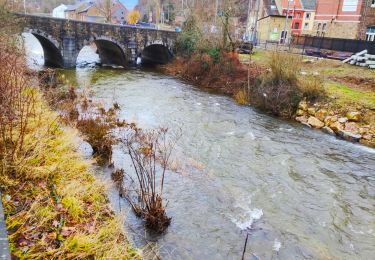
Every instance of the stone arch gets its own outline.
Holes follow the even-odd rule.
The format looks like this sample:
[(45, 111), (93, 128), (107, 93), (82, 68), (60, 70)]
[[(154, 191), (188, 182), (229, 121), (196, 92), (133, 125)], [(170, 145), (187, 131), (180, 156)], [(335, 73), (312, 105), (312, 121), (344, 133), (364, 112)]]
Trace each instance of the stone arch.
[(116, 65), (125, 67), (127, 66), (126, 53), (126, 48), (118, 41), (110, 37), (106, 36), (100, 36), (94, 35), (85, 40), (80, 48), (80, 50), (85, 46), (95, 43), (100, 60), (101, 64), (110, 65)]
[(56, 39), (42, 31), (33, 29), (25, 29), (24, 32), (32, 34), (39, 42), (41, 45), (43, 49), (44, 57), (44, 65), (50, 67), (56, 67), (60, 68), (64, 67), (64, 62), (62, 54), (60, 48), (60, 44)]
[(161, 41), (153, 41), (148, 44), (141, 52), (142, 64), (165, 64), (169, 62), (173, 57), (173, 53), (171, 49), (165, 44)]

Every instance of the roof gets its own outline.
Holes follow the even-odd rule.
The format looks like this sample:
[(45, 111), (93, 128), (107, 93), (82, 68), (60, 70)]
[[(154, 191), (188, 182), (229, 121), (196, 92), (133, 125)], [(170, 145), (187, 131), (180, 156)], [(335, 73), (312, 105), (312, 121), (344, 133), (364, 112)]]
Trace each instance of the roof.
[[(259, 21), (270, 17), (281, 18), (285, 19), (286, 17), (285, 15), (281, 15), (277, 14), (278, 15), (268, 15), (257, 20)], [(292, 18), (292, 16), (287, 17), (289, 18)]]
[(78, 12), (79, 13), (87, 12), (88, 10), (95, 6), (95, 4), (91, 4), (87, 6), (83, 9)]
[(279, 15), (279, 11), (277, 7), (276, 2), (275, 0), (264, 0), (264, 7), (267, 15)]
[(303, 8), (305, 10), (316, 10), (316, 4), (317, 0), (300, 0)]
[(114, 12), (120, 9), (126, 12), (128, 12), (128, 10), (125, 5), (121, 2), (120, 1), (116, 1), (112, 8), (111, 7), (112, 12)]
[(79, 2), (78, 3), (71, 5), (67, 5), (66, 7), (68, 8), (64, 11), (74, 11), (81, 7), (83, 5), (87, 3), (85, 2)]

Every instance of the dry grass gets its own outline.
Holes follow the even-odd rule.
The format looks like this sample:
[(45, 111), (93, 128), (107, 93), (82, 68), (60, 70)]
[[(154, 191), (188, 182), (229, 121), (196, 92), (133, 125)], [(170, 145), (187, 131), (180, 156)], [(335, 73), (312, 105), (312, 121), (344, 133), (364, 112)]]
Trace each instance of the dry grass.
[(241, 105), (245, 105), (249, 104), (249, 97), (248, 92), (244, 89), (240, 90), (234, 95), (234, 97), (235, 101), (239, 104)]
[(8, 231), (12, 258), (17, 259), (58, 259), (107, 258), (122, 259), (139, 258), (137, 252), (129, 246), (121, 221), (117, 219), (109, 206), (103, 184), (95, 179), (90, 170), (91, 165), (77, 152), (77, 132), (62, 126), (57, 114), (52, 112), (44, 101), (37, 87), (38, 82), (26, 68), (23, 50), (18, 48), (14, 40), (15, 31), (8, 27), (14, 19), (9, 18), (3, 5), (4, 1), (0, 1), (0, 20), (4, 26), (0, 30), (0, 173), (0, 186)]
[(22, 152), (10, 163), (5, 160), (1, 162), (0, 169), (2, 173), (3, 200), (11, 245), (12, 255), (17, 258), (54, 258), (67, 259), (95, 257), (99, 258), (112, 257), (116, 259), (126, 259), (136, 257), (136, 253), (129, 245), (120, 221), (114, 215), (108, 205), (104, 185), (95, 179), (89, 170), (90, 163), (82, 159), (81, 155), (77, 153), (76, 138), (77, 133), (72, 130), (61, 128), (60, 124), (56, 121), (57, 115), (49, 111), (44, 104), (39, 104), (41, 121), (31, 120), (25, 140)]

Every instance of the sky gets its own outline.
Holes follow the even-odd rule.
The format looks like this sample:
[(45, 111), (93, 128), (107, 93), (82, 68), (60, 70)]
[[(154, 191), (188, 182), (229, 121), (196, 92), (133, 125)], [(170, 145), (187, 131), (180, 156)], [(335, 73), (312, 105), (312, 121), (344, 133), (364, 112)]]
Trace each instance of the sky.
[(138, 2), (138, 0), (119, 0), (130, 10), (132, 10)]

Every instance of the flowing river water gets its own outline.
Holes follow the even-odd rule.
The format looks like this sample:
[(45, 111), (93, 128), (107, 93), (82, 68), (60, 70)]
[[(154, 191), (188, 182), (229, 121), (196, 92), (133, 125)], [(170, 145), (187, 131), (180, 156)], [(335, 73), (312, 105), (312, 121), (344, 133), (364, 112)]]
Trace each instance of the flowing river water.
[[(149, 71), (135, 70), (82, 68), (74, 70), (64, 70), (65, 74), (77, 83), (79, 87), (88, 89), (94, 93), (94, 97), (109, 108), (116, 101), (121, 107), (119, 118), (135, 122), (143, 128), (168, 127), (172, 130), (181, 129), (182, 135), (177, 144), (175, 155), (177, 172), (167, 172), (164, 198), (168, 201), (167, 213), (172, 219), (171, 225), (163, 235), (156, 237), (145, 232), (141, 221), (135, 217), (125, 202), (119, 198), (116, 191), (112, 188), (110, 197), (114, 208), (125, 217), (125, 224), (131, 239), (139, 247), (152, 240), (163, 259), (241, 259), (246, 233), (250, 233), (245, 259), (374, 259), (375, 251), (375, 150), (343, 141), (293, 122), (289, 122), (275, 118), (249, 107), (237, 105), (231, 98), (202, 91), (175, 78)], [(114, 166), (126, 169), (131, 165), (124, 159), (123, 148), (119, 145), (114, 148)], [(103, 169), (101, 176), (110, 180), (110, 169)]]

